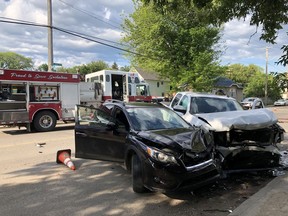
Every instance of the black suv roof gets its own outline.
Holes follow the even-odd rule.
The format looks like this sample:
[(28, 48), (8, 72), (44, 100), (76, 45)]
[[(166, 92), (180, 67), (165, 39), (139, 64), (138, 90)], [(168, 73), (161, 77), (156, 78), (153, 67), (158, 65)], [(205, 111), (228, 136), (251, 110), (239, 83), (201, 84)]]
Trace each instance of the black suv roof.
[(164, 107), (163, 105), (155, 103), (139, 102), (128, 102), (128, 103), (123, 101), (111, 99), (107, 100), (103, 103), (103, 105), (110, 104), (117, 104), (119, 106), (127, 108), (142, 107)]

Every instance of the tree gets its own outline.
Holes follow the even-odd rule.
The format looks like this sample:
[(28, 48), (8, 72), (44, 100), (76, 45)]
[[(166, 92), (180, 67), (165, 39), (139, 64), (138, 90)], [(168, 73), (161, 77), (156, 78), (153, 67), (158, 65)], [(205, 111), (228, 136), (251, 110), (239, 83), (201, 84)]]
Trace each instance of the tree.
[[(265, 88), (266, 78), (266, 74), (265, 74), (261, 72), (256, 72), (256, 74), (252, 77), (251, 78), (250, 82), (249, 82), (244, 90), (244, 95), (247, 97), (257, 97), (264, 98), (265, 96)], [(272, 74), (269, 74), (267, 78), (267, 89), (268, 94), (267, 97), (274, 101), (280, 98), (281, 98), (281, 92), (279, 87)]]
[(279, 88), (281, 92), (281, 93), (286, 91), (288, 88), (288, 78), (287, 80), (288, 74), (286, 73), (282, 73), (272, 72), (269, 74), (273, 75), (274, 79), (274, 81)]
[(106, 69), (110, 68), (109, 67), (109, 65), (105, 62), (101, 60), (97, 60), (99, 61), (93, 61), (90, 63), (89, 63), (86, 65), (85, 74), (94, 72)]
[[(278, 31), (282, 29), (288, 22), (288, 4), (287, 0), (260, 0), (262, 1), (256, 0), (168, 0), (142, 0), (144, 3), (149, 4), (152, 2), (157, 10), (161, 10), (163, 13), (172, 12), (178, 12), (180, 8), (184, 5), (189, 8), (193, 8), (195, 4), (199, 9), (207, 11), (207, 14), (209, 14), (209, 19), (206, 20), (211, 23), (220, 25), (224, 22), (227, 22), (234, 18), (240, 19), (241, 18), (246, 18), (251, 15), (250, 25), (256, 26), (257, 30), (261, 25), (261, 34), (260, 39), (270, 43), (274, 44), (276, 39), (278, 35)], [(283, 55), (279, 59), (278, 63), (283, 64), (285, 67), (288, 63), (288, 45), (283, 45), (282, 47)]]
[(40, 71), (48, 71), (48, 64), (44, 63), (45, 64), (40, 64), (42, 65), (38, 66), (37, 70)]
[(87, 64), (80, 65), (71, 67), (72, 68), (67, 68), (63, 67), (57, 68), (57, 71), (60, 72), (77, 73), (84, 75), (90, 73), (106, 69), (110, 68), (109, 67), (109, 65), (103, 61), (101, 60), (97, 60), (99, 61), (93, 61)]
[(233, 64), (226, 67), (228, 68), (225, 71), (225, 76), (229, 78), (235, 82), (238, 83), (242, 84), (245, 88), (250, 81), (253, 76), (258, 72), (263, 72), (263, 69), (260, 67), (256, 65), (251, 64), (248, 66), (247, 66), (240, 64)]
[[(126, 33), (122, 41), (130, 45), (130, 49), (133, 53), (129, 54), (132, 64), (145, 69), (158, 72), (161, 77), (168, 78), (174, 88), (184, 84), (197, 91), (207, 91), (211, 90), (215, 77), (219, 75), (222, 71), (216, 61), (218, 57), (218, 52), (214, 51), (212, 47), (218, 42), (220, 29), (206, 24), (202, 22), (202, 18), (205, 17), (205, 13), (194, 8), (187, 9), (185, 6), (179, 6), (179, 10), (175, 13), (175, 11), (171, 12), (167, 11), (165, 15), (153, 9), (151, 4), (144, 5), (136, 1), (135, 6), (135, 12), (130, 17), (125, 19), (123, 27)], [(138, 53), (136, 56), (134, 53)]]
[(123, 65), (120, 69), (121, 71), (125, 71), (129, 72), (131, 67), (126, 65), (124, 67)]
[(12, 52), (0, 52), (0, 68), (11, 69), (19, 69), (26, 70), (33, 69), (33, 66), (34, 64), (31, 58), (28, 58), (22, 55)]
[(114, 62), (111, 67), (113, 71), (114, 70), (119, 70), (118, 66), (116, 62)]

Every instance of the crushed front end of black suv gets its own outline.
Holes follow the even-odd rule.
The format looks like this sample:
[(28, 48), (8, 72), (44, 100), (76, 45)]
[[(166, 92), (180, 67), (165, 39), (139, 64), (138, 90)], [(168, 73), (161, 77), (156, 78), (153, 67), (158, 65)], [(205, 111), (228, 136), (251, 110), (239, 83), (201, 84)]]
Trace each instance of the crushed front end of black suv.
[(191, 129), (172, 129), (141, 132), (130, 137), (137, 152), (139, 148), (136, 146), (140, 146), (140, 152), (138, 154), (142, 163), (143, 173), (143, 183), (148, 189), (153, 190), (171, 191), (174, 190), (193, 189), (215, 181), (220, 177), (219, 163), (215, 158), (214, 142), (211, 133), (200, 128), (195, 128)]

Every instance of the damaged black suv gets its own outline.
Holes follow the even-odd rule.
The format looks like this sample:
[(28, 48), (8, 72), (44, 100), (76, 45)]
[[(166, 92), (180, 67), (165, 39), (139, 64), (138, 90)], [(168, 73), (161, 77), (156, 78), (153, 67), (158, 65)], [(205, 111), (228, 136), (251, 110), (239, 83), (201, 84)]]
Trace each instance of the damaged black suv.
[[(199, 187), (215, 181), (222, 175), (222, 164), (224, 161), (225, 169), (229, 164), (229, 160), (233, 161), (233, 164), (239, 164), (239, 169), (249, 167), (253, 156), (253, 152), (247, 154), (249, 158), (234, 158), (219, 151), (214, 143), (213, 133), (201, 126), (198, 127), (192, 126), (182, 119), (179, 115), (169, 108), (159, 105), (144, 103), (126, 103), (114, 100), (105, 103), (99, 108), (77, 105), (76, 113), (75, 136), (75, 157), (80, 158), (103, 160), (119, 162), (124, 163), (126, 168), (132, 173), (132, 180), (133, 190), (139, 194), (148, 190), (153, 191), (159, 190), (164, 192), (182, 189), (191, 189)], [(273, 166), (279, 166), (277, 160)]]
[(132, 172), (133, 191), (140, 193), (149, 190), (173, 191), (172, 190), (197, 187), (214, 181), (219, 178), (219, 166), (214, 157), (214, 146), (212, 134), (204, 129), (192, 127), (173, 111), (165, 107), (144, 103), (125, 104), (120, 102), (112, 103), (107, 102), (103, 104), (100, 108), (95, 108), (78, 105), (75, 129), (75, 157), (82, 158), (115, 161), (124, 163), (127, 169)]

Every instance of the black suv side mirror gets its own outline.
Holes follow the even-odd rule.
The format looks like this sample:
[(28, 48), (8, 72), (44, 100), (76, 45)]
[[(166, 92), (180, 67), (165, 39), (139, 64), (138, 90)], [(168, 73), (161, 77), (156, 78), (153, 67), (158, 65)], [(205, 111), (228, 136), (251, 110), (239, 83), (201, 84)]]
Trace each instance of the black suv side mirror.
[(113, 122), (108, 122), (107, 126), (106, 124), (106, 129), (108, 130), (112, 130), (116, 129), (116, 124)]

